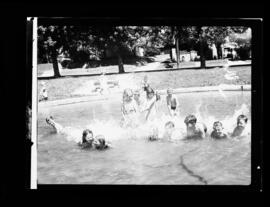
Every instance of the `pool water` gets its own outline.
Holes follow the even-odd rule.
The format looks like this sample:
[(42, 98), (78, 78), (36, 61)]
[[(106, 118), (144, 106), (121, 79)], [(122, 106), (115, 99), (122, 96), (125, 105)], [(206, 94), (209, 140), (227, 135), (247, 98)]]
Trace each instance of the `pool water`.
[[(124, 129), (120, 127), (121, 114), (120, 107), (122, 98), (116, 97), (107, 100), (64, 105), (47, 108), (39, 108), (38, 117), (38, 184), (166, 184), (173, 184), (180, 185), (184, 184), (211, 185), (249, 185), (251, 178), (251, 150), (250, 143), (242, 140), (250, 140), (250, 137), (246, 137), (239, 141), (231, 140), (198, 140), (180, 141), (181, 137), (172, 141), (148, 141), (145, 136), (149, 131), (149, 125), (144, 123), (137, 129)], [(174, 120), (177, 129), (184, 134), (185, 130), (183, 121), (186, 115), (195, 114), (200, 122), (204, 122), (211, 133), (213, 121), (220, 120), (226, 129), (231, 132), (236, 124), (236, 117), (243, 111), (251, 119), (251, 92), (226, 92), (222, 95), (218, 92), (201, 92), (199, 93), (177, 94), (180, 105), (180, 117)], [(84, 150), (78, 147), (77, 143), (81, 138), (81, 133), (83, 128), (91, 128), (95, 134), (104, 134), (106, 139), (110, 141), (113, 147), (106, 151)], [(55, 134), (52, 128), (46, 124), (45, 118), (51, 115), (59, 123), (67, 128), (72, 136), (64, 134)], [(167, 115), (165, 97), (163, 95), (158, 105), (159, 129), (170, 119)]]

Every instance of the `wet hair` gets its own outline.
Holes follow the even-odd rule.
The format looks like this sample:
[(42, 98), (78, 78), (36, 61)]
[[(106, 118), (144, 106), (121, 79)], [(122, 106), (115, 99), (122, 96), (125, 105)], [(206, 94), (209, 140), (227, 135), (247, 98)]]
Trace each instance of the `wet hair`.
[(96, 148), (101, 149), (108, 147), (106, 145), (105, 137), (102, 135), (97, 135), (95, 138), (97, 139), (100, 145)]
[(240, 114), (237, 118), (237, 122), (238, 124), (241, 119), (242, 119), (246, 122), (244, 123), (247, 123), (248, 119), (246, 115), (241, 114), (241, 116)]
[(174, 123), (172, 121), (168, 121), (167, 123), (166, 121), (165, 127), (170, 126), (171, 128), (175, 127)]
[(92, 134), (93, 136), (93, 132), (91, 130), (87, 129), (85, 129), (82, 134), (82, 143), (86, 143), (87, 142), (86, 137), (88, 134)]
[(187, 126), (188, 124), (189, 123), (196, 123), (197, 122), (197, 118), (193, 115), (189, 115), (185, 118), (184, 122)]
[(151, 87), (147, 87), (145, 91), (146, 91), (148, 97), (149, 94), (154, 94), (155, 93), (153, 89)]
[(219, 121), (215, 121), (213, 124), (213, 128), (214, 128), (219, 125), (223, 128), (223, 126), (221, 122)]

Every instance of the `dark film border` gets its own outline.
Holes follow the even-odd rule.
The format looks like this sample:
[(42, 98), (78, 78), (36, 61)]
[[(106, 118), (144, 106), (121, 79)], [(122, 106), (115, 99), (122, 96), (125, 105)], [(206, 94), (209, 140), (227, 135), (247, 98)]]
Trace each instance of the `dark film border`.
[(250, 27), (252, 31), (252, 108), (252, 135), (251, 154), (252, 158), (251, 167), (251, 183), (249, 186), (233, 185), (206, 185), (208, 186), (200, 185), (177, 185), (173, 186), (161, 185), (144, 185), (140, 186), (136, 185), (60, 185), (52, 185), (38, 184), (38, 189), (46, 191), (50, 189), (61, 190), (68, 188), (76, 190), (82, 189), (83, 193), (86, 189), (92, 192), (109, 191), (116, 191), (120, 190), (133, 192), (136, 191), (140, 192), (157, 191), (157, 189), (167, 191), (171, 189), (176, 191), (180, 190), (195, 191), (233, 191), (257, 191), (261, 190), (261, 170), (256, 169), (259, 165), (262, 170), (261, 144), (261, 140), (257, 137), (261, 138), (261, 125), (257, 126), (257, 123), (261, 123), (261, 105), (260, 100), (262, 96), (262, 82), (260, 81), (262, 77), (261, 71), (262, 53), (261, 49), (262, 41), (262, 20), (258, 19), (188, 19), (166, 18), (127, 19), (117, 18), (43, 18), (39, 18), (38, 24), (58, 25), (60, 24), (67, 25), (65, 24), (80, 25), (98, 25), (102, 24), (106, 25), (110, 24), (111, 25), (197, 25), (240, 26)]
[[(262, 19), (255, 19), (251, 18), (243, 19), (239, 19), (239, 17), (247, 15), (246, 13), (240, 11), (236, 16), (234, 12), (231, 15), (238, 18), (210, 18), (207, 14), (202, 14), (207, 18), (199, 18), (200, 13), (192, 16), (195, 18), (188, 18), (186, 14), (188, 12), (184, 12), (183, 18), (177, 17), (178, 18), (168, 16), (166, 17), (145, 17), (141, 18), (131, 17), (114, 17), (113, 23), (117, 25), (127, 24), (130, 25), (134, 24), (135, 25), (172, 25), (178, 23), (193, 25), (203, 24), (206, 25), (235, 25), (251, 27), (252, 31), (252, 117), (252, 160), (251, 185), (247, 186), (161, 186), (157, 185), (149, 186), (138, 186), (126, 185), (122, 186), (118, 185), (114, 186), (108, 185), (38, 185), (38, 190), (35, 192), (49, 194), (51, 196), (56, 193), (63, 192), (60, 194), (73, 195), (89, 195), (90, 192), (97, 196), (98, 193), (123, 192), (127, 194), (135, 192), (139, 194), (153, 194), (158, 195), (164, 192), (177, 194), (179, 191), (192, 192), (218, 192), (216, 191), (227, 192), (258, 192), (262, 187), (262, 140), (262, 113), (263, 85), (262, 78), (263, 66), (262, 64), (263, 54), (262, 50), (263, 46), (263, 34), (262, 36), (263, 23)], [(113, 18), (100, 17), (100, 16), (89, 18), (91, 19), (86, 18), (90, 13), (85, 11), (80, 14), (85, 18), (70, 18), (64, 22), (67, 23), (83, 22), (97, 24), (105, 23), (109, 24)], [(20, 14), (18, 16), (25, 18), (25, 21), (19, 20), (22, 25), (24, 24), (25, 28), (19, 27), (22, 29), (19, 34), (24, 38), (23, 32), (27, 32), (25, 24), (27, 16), (58, 16), (54, 9), (50, 12), (46, 11), (46, 6), (41, 7), (41, 14), (36, 14), (36, 10), (32, 10), (30, 5), (28, 8), (28, 15)], [(29, 186), (30, 174), (30, 168), (24, 168), (23, 181), (19, 180), (20, 186), (23, 182), (25, 187), (19, 189), (32, 193), (32, 190), (26, 190)], [(31, 146), (31, 142), (23, 142), (26, 164), (30, 159), (29, 153)], [(30, 80), (29, 65), (26, 64), (25, 68), (27, 72), (26, 79), (28, 85)], [(42, 21), (55, 22), (59, 20), (49, 18), (43, 18)], [(19, 57), (19, 61), (25, 64), (23, 59)], [(29, 97), (29, 96), (23, 93), (27, 97), (25, 103), (26, 105)], [(27, 51), (27, 58), (32, 56)], [(56, 14), (54, 15), (43, 15), (47, 13)], [(28, 94), (29, 86), (26, 86), (26, 90)], [(4, 188), (9, 191), (11, 187)], [(12, 24), (17, 22), (12, 19)], [(261, 166), (259, 171), (256, 166)], [(256, 14), (256, 7), (253, 7), (254, 10)], [(250, 17), (255, 16), (253, 12)], [(11, 183), (15, 185), (16, 180)], [(70, 14), (66, 15), (60, 15), (63, 16), (70, 16)], [(11, 71), (6, 74), (10, 75)], [(257, 16), (259, 14), (257, 9)], [(41, 21), (42, 17), (38, 20)], [(25, 44), (21, 47), (24, 48)], [(20, 49), (19, 51), (24, 51)]]

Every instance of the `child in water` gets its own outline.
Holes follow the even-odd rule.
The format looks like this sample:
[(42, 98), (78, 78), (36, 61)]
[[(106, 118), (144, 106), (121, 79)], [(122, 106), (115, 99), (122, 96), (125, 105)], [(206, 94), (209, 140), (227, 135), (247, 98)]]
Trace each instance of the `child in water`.
[(170, 140), (172, 136), (173, 131), (174, 133), (175, 126), (173, 122), (171, 121), (167, 121), (169, 122), (166, 122), (164, 127), (165, 129), (164, 133), (161, 137), (159, 134), (159, 131), (157, 127), (153, 128), (152, 134), (147, 138), (151, 141), (160, 140), (158, 139)]
[(167, 139), (171, 139), (172, 138), (172, 134), (173, 134), (175, 128), (175, 124), (171, 121), (169, 121), (165, 123), (165, 132), (163, 136), (163, 138)]
[(148, 136), (149, 141), (155, 141), (160, 139), (159, 135), (159, 131), (157, 127), (154, 127), (151, 135)]
[(215, 121), (217, 122), (214, 122), (213, 126), (213, 130), (210, 136), (211, 138), (216, 139), (221, 139), (228, 138), (228, 135), (222, 130), (224, 129), (222, 123), (219, 121)]
[(186, 138), (204, 138), (206, 137), (207, 128), (205, 124), (198, 122), (197, 123), (197, 118), (193, 115), (188, 115), (185, 119), (184, 121), (186, 125), (187, 129), (187, 133)]
[(137, 107), (139, 110), (140, 112), (143, 105), (144, 101), (142, 100), (141, 95), (139, 90), (135, 90), (133, 94), (134, 95), (134, 99), (137, 105)]
[(173, 90), (169, 88), (167, 91), (167, 96), (166, 98), (168, 110), (170, 115), (173, 116), (177, 116), (178, 114), (178, 110), (179, 104), (176, 96), (173, 94)]
[(93, 132), (91, 130), (87, 129), (86, 128), (83, 132), (82, 136), (82, 140), (81, 143), (78, 144), (83, 148), (92, 148), (94, 139)]
[(155, 118), (157, 111), (156, 102), (160, 100), (160, 96), (159, 93), (155, 93), (153, 89), (149, 87), (146, 91), (147, 97), (145, 105), (144, 110), (141, 111), (148, 111), (146, 115), (146, 120), (149, 120), (150, 114), (152, 119)]
[(108, 149), (106, 148), (111, 147), (111, 145), (107, 143), (106, 144), (105, 137), (102, 135), (97, 135), (94, 139), (93, 144), (94, 148), (99, 150)]
[[(109, 145), (111, 144), (106, 143), (105, 138), (103, 135), (99, 135), (94, 138), (93, 132), (91, 130), (87, 129), (85, 129), (82, 134), (82, 139), (78, 146), (80, 146), (85, 149), (88, 148), (98, 149), (99, 150), (106, 149), (111, 146)], [(68, 131), (66, 131), (64, 127), (54, 121), (52, 117), (48, 118), (46, 118), (46, 122), (55, 129), (56, 133), (65, 133), (68, 135), (69, 135)]]
[(126, 127), (127, 126), (134, 126), (134, 123), (135, 125), (137, 119), (136, 114), (137, 116), (138, 107), (135, 100), (133, 98), (133, 93), (131, 89), (125, 89), (123, 93), (123, 101), (121, 109), (122, 115), (124, 119)]
[(250, 132), (248, 131), (246, 126), (247, 126), (248, 119), (247, 116), (243, 115), (239, 115), (237, 118), (237, 125), (234, 130), (231, 136), (233, 138), (244, 136), (247, 136)]
[(149, 76), (145, 75), (143, 80), (142, 83), (142, 88), (144, 91), (148, 90), (146, 89), (150, 87), (148, 80), (148, 77)]

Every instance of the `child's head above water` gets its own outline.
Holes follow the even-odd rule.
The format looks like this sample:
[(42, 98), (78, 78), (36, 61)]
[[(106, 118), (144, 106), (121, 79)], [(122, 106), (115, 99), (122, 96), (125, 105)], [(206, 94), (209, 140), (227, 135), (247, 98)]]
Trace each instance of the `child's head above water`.
[(175, 124), (171, 121), (169, 121), (165, 123), (165, 133), (167, 133), (167, 135), (171, 136), (172, 132), (173, 133), (175, 126)]
[(104, 135), (97, 135), (95, 138), (94, 144), (97, 149), (104, 149), (108, 147), (106, 144), (105, 138)]
[(185, 118), (184, 123), (187, 124), (185, 125), (189, 127), (190, 126), (194, 126), (196, 124), (197, 120), (197, 118), (193, 115), (189, 115)]
[(140, 97), (140, 93), (139, 89), (135, 89), (137, 90), (134, 90), (133, 94), (135, 99), (136, 96), (136, 98)]
[(149, 99), (153, 98), (153, 97), (155, 94), (154, 90), (151, 88), (149, 86), (146, 90), (148, 100)]
[(132, 99), (133, 95), (133, 91), (130, 89), (128, 88), (124, 90), (123, 95), (123, 99), (124, 101), (128, 101)]
[(127, 87), (124, 91), (124, 95), (131, 96), (133, 96), (133, 92), (132, 89), (128, 88)]
[(221, 122), (219, 121), (217, 121), (213, 123), (213, 130), (219, 133), (222, 132), (223, 128), (223, 126)]
[(223, 132), (223, 128), (224, 130), (222, 123), (219, 121), (217, 121), (213, 123), (213, 130), (211, 134), (211, 137), (215, 139), (227, 138), (227, 134)]
[(167, 94), (170, 95), (174, 94), (173, 93), (173, 89), (172, 88), (168, 88), (167, 90)]
[(248, 121), (248, 120), (247, 116), (246, 116), (242, 114), (243, 115), (239, 115), (237, 118), (237, 126), (239, 127), (243, 127), (243, 129), (246, 125)]
[(93, 141), (93, 132), (91, 130), (87, 129), (85, 129), (82, 134), (82, 143), (84, 143), (88, 142)]

